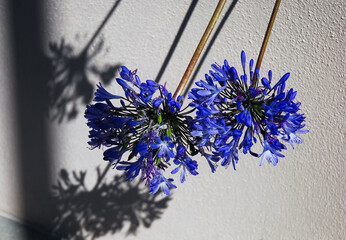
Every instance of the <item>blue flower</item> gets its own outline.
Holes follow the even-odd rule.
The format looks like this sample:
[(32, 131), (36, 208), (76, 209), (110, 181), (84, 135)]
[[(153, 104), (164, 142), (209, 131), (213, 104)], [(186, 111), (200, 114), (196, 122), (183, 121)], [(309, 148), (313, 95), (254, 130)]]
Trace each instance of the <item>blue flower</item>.
[(215, 86), (210, 76), (206, 75), (207, 82), (201, 81), (197, 82), (196, 85), (203, 88), (203, 89), (196, 88), (192, 89), (189, 93), (189, 97), (192, 99), (198, 100), (199, 104), (209, 106), (213, 103), (218, 100), (217, 98), (222, 90), (224, 90), (226, 86), (225, 86), (218, 88), (216, 84)]
[(95, 96), (94, 101), (102, 101), (100, 102), (112, 99), (119, 99), (122, 97), (115, 95), (114, 95), (110, 93), (104, 89), (101, 83), (98, 84), (100, 85), (97, 85), (98, 88), (96, 92), (95, 91)]
[(253, 145), (252, 138), (253, 138), (250, 132), (249, 127), (246, 131), (243, 141), (241, 142), (239, 147), (242, 148), (243, 148), (243, 153), (246, 154), (249, 150), (250, 152), (250, 150)]
[(186, 179), (186, 171), (193, 175), (197, 175), (199, 173), (196, 171), (198, 167), (197, 161), (192, 160), (188, 155), (186, 152), (186, 148), (183, 146), (178, 146), (177, 150), (177, 154), (174, 160), (174, 163), (179, 166), (173, 170), (172, 170), (171, 174), (174, 174), (178, 172), (181, 170), (180, 178), (180, 182), (183, 183)]
[(89, 134), (90, 141), (87, 143), (89, 144), (91, 149), (98, 148), (99, 148), (103, 145), (109, 147), (112, 145), (107, 143), (110, 136), (110, 132), (108, 131), (98, 131), (94, 129), (90, 131)]
[(200, 147), (199, 148), (199, 152), (200, 152), (202, 156), (204, 156), (207, 161), (210, 168), (213, 174), (215, 172), (217, 167), (217, 163), (220, 159), (219, 156), (218, 156), (214, 154), (210, 154), (205, 152), (204, 148)]
[[(306, 133), (309, 131), (307, 130), (302, 130), (302, 129), (305, 125), (301, 123), (304, 121), (305, 117), (301, 114), (295, 114), (289, 116), (286, 121), (285, 121), (280, 124), (284, 132), (281, 135), (284, 140), (290, 143), (293, 148), (294, 148), (293, 142), (300, 144), (302, 143), (302, 139), (296, 134)], [(286, 135), (287, 137), (284, 136)]]
[(235, 170), (235, 164), (238, 163), (239, 158), (238, 157), (238, 146), (239, 140), (232, 139), (232, 141), (228, 144), (222, 145), (221, 147), (217, 148), (217, 152), (219, 152), (221, 157), (223, 158), (223, 161), (221, 162), (221, 166), (228, 168), (231, 162)]
[(194, 129), (191, 133), (192, 136), (200, 138), (199, 139), (199, 144), (200, 146), (204, 146), (208, 143), (209, 143), (212, 136), (227, 131), (224, 126), (220, 125), (216, 120), (212, 118), (206, 117), (205, 119), (198, 124), (196, 123), (193, 125)]
[(127, 180), (131, 180), (137, 177), (139, 174), (141, 170), (141, 169), (145, 167), (144, 162), (144, 155), (137, 160), (138, 161), (132, 162), (125, 162), (121, 161), (116, 168), (118, 169), (116, 170), (122, 170), (126, 171), (126, 174)]
[(156, 143), (153, 143), (149, 146), (153, 149), (155, 149), (159, 148), (158, 154), (158, 157), (162, 157), (169, 156), (170, 158), (174, 158), (175, 154), (170, 148), (173, 148), (174, 146), (174, 144), (170, 141), (168, 136), (164, 136), (163, 141), (158, 137), (155, 138)]
[(260, 167), (263, 163), (265, 159), (266, 160), (270, 163), (271, 163), (275, 166), (277, 165), (278, 161), (278, 157), (283, 157), (285, 156), (280, 153), (277, 151), (281, 151), (281, 149), (286, 149), (286, 147), (282, 144), (275, 138), (271, 137), (267, 135), (265, 138), (263, 145), (264, 151), (263, 149), (263, 153), (258, 157), (261, 157), (262, 156), (260, 164)]
[(244, 124), (248, 127), (251, 127), (253, 124), (253, 120), (250, 112), (248, 108), (243, 108), (244, 110), (239, 113), (239, 114), (235, 116), (235, 118), (239, 123)]
[(120, 146), (116, 146), (108, 149), (104, 152), (104, 160), (107, 160), (113, 163), (115, 161), (119, 161), (126, 150), (122, 149), (121, 148)]
[(140, 86), (140, 95), (144, 101), (145, 102), (149, 102), (151, 99), (153, 95), (159, 88), (159, 84), (151, 80), (147, 80), (146, 83), (141, 83)]
[(89, 122), (90, 123), (94, 123), (99, 120), (104, 119), (108, 117), (112, 116), (111, 109), (113, 108), (106, 104), (101, 103), (97, 103), (93, 105), (88, 105), (84, 115), (85, 117)]
[[(87, 124), (91, 129), (89, 133), (89, 144), (91, 149), (104, 147), (104, 159), (112, 163), (117, 170), (124, 171), (128, 180), (131, 180), (140, 176), (141, 180), (146, 182), (150, 187), (152, 193), (156, 192), (159, 188), (169, 195), (167, 186), (176, 188), (163, 175), (163, 170), (170, 167), (169, 160), (175, 157), (175, 152), (178, 146), (190, 146), (190, 151), (186, 151), (184, 159), (181, 159), (181, 164), (185, 164), (193, 175), (197, 167), (197, 162), (190, 160), (189, 156), (195, 153), (194, 140), (190, 132), (191, 123), (190, 110), (181, 110), (183, 97), (179, 96), (175, 100), (171, 93), (166, 89), (166, 85), (161, 85), (151, 80), (147, 80), (142, 82), (137, 74), (137, 70), (132, 71), (123, 66), (120, 72), (120, 77), (116, 78), (116, 82), (124, 91), (124, 96), (118, 96), (111, 93), (104, 89), (101, 83), (97, 86), (94, 101), (97, 103), (86, 106), (85, 117), (87, 120)], [(129, 152), (127, 161), (122, 159), (126, 152)]]
[[(191, 134), (195, 137), (200, 152), (207, 158), (213, 173), (217, 161), (210, 161), (211, 157), (222, 159), (221, 165), (227, 167), (232, 163), (234, 168), (239, 159), (237, 151), (241, 149), (244, 154), (249, 153), (256, 157), (262, 156), (261, 166), (265, 158), (276, 166), (278, 158), (283, 156), (280, 151), (287, 148), (279, 141), (281, 140), (288, 142), (293, 146), (293, 142), (298, 143), (303, 142), (297, 134), (309, 132), (303, 129), (305, 117), (301, 114), (297, 113), (301, 104), (294, 101), (296, 94), (292, 89), (285, 92), (286, 83), (289, 78), (289, 73), (284, 74), (276, 84), (272, 84), (273, 75), (271, 69), (268, 73), (268, 77), (262, 77), (260, 87), (258, 82), (253, 83), (255, 77), (260, 80), (259, 69), (252, 70), (254, 62), (251, 58), (249, 65), (249, 76), (246, 72), (246, 56), (244, 50), (241, 54), (242, 74), (239, 74), (235, 67), (231, 67), (225, 59), (223, 66), (212, 64), (212, 69), (206, 76), (206, 81), (200, 81), (196, 83), (197, 87), (192, 89), (189, 93), (189, 98), (193, 100), (189, 105), (197, 109), (195, 117), (193, 121)], [(264, 150), (261, 155), (253, 152), (252, 148), (259, 138)], [(206, 152), (211, 150), (211, 154)]]
[(149, 191), (153, 194), (155, 194), (159, 189), (164, 193), (167, 195), (171, 195), (170, 194), (169, 186), (171, 188), (176, 188), (176, 186), (172, 183), (170, 183), (174, 180), (170, 178), (168, 179), (166, 179), (163, 175), (162, 170), (157, 170), (155, 173), (151, 183), (149, 187)]
[(158, 98), (153, 101), (153, 105), (156, 107), (159, 107), (164, 100), (164, 98)]

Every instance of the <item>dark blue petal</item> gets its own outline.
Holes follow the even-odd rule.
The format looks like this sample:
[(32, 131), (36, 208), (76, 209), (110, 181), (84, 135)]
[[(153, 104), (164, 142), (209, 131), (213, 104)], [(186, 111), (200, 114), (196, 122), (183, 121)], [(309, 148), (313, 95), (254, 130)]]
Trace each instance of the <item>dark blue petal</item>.
[(195, 137), (202, 136), (203, 136), (203, 132), (201, 131), (193, 130), (195, 131), (191, 131), (191, 135)]
[(175, 157), (175, 153), (173, 151), (168, 148), (167, 151), (167, 153), (170, 158), (174, 158)]
[(246, 74), (244, 74), (242, 78), (242, 79), (245, 84), (246, 86), (247, 84), (247, 79), (248, 79)]
[(260, 77), (259, 71), (258, 67), (255, 71), (256, 77), (258, 80)]
[(159, 84), (152, 80), (147, 80), (146, 82), (149, 86), (154, 87), (158, 87), (159, 85)]
[(134, 91), (125, 81), (119, 78), (116, 78), (116, 80), (118, 83), (118, 84), (122, 86), (124, 90), (127, 89), (131, 91)]
[(249, 69), (251, 73), (253, 67), (254, 61), (255, 60), (251, 59), (249, 65)]
[(120, 76), (124, 79), (129, 81), (129, 77), (130, 71), (127, 67), (123, 66), (121, 66), (121, 70), (122, 69), (120, 73)]
[(208, 90), (200, 90), (196, 93), (201, 96), (206, 96), (211, 94), (212, 93)]
[(141, 83), (140, 79), (136, 74), (135, 79), (136, 77), (136, 83), (138, 87)]
[(127, 124), (131, 126), (135, 126), (143, 124), (143, 122), (137, 121), (128, 121)]
[(112, 117), (112, 122), (114, 127), (117, 128), (121, 128), (131, 119), (133, 118), (131, 117)]
[(156, 143), (153, 143), (149, 146), (153, 149), (156, 149), (160, 147), (160, 144)]
[(181, 174), (180, 177), (180, 182), (183, 183), (184, 183), (184, 182), (186, 178), (185, 175), (186, 177), (186, 173), (185, 168), (182, 168)]
[(281, 93), (275, 97), (277, 101), (278, 100), (282, 100), (285, 96), (285, 93)]
[(120, 102), (123, 108), (126, 108), (126, 106), (123, 100), (120, 100)]
[(177, 110), (180, 110), (182, 106), (183, 105), (179, 102), (176, 102), (176, 106)]
[(241, 54), (241, 60), (243, 69), (245, 70), (246, 59), (246, 55), (244, 51), (242, 51)]
[(250, 111), (247, 110), (245, 115), (246, 119), (245, 120), (245, 124), (247, 127), (251, 127), (253, 123), (252, 116), (251, 117)]
[(282, 84), (289, 78), (290, 74), (291, 73), (288, 73), (284, 74), (284, 75), (279, 81), (276, 85), (278, 85), (278, 86)]
[(242, 130), (238, 129), (235, 129), (233, 132), (233, 138), (236, 140), (240, 138), (242, 134)]
[(236, 104), (237, 104), (237, 108), (242, 111), (244, 111), (244, 108), (240, 101), (237, 101)]
[(278, 91), (280, 93), (282, 93), (284, 91), (286, 83), (284, 81), (280, 86), (279, 84)]
[(160, 106), (161, 104), (164, 100), (164, 98), (159, 98), (153, 101), (153, 105), (156, 107)]
[(177, 154), (179, 155), (183, 155), (185, 151), (186, 150), (184, 146), (180, 145), (177, 147)]
[(158, 152), (157, 156), (160, 157), (164, 156), (165, 155), (165, 151), (163, 147), (161, 147)]
[(118, 99), (122, 97), (115, 95), (114, 95), (110, 93), (106, 90), (103, 87), (101, 83), (100, 82), (98, 86), (97, 84), (97, 88), (98, 88), (95, 93), (95, 96), (94, 101), (103, 101), (111, 99)]
[(176, 173), (180, 170), (181, 166), (179, 166), (170, 172), (172, 173), (170, 174), (175, 174)]
[(141, 154), (141, 155), (147, 153), (147, 149), (149, 145), (148, 143), (143, 143), (141, 144), (137, 144), (135, 149), (136, 151), (137, 152)]
[(271, 84), (272, 78), (272, 72), (270, 69), (268, 72), (269, 81)]
[(263, 77), (261, 80), (262, 83), (264, 87), (268, 88), (268, 89), (272, 88), (270, 86), (270, 84), (267, 78)]
[(239, 79), (237, 72), (237, 70), (233, 67), (231, 67), (230, 72), (232, 79), (234, 82), (238, 80), (236, 79)]
[(172, 142), (171, 142), (167, 144), (169, 148), (174, 148), (175, 144)]
[(123, 154), (123, 153), (127, 151), (127, 149), (122, 150), (121, 151), (119, 147), (114, 147), (109, 149), (108, 149), (104, 152), (103, 156), (104, 154), (104, 160), (107, 160), (111, 162), (118, 161), (120, 160)]

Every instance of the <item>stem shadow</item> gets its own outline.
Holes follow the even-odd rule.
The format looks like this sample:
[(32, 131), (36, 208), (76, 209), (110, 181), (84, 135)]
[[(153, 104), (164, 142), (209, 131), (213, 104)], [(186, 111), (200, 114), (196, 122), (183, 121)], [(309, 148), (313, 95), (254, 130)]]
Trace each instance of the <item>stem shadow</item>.
[(49, 53), (47, 58), (52, 70), (47, 84), (49, 97), (49, 104), (47, 110), (51, 119), (56, 120), (60, 123), (65, 119), (70, 120), (74, 119), (78, 114), (78, 107), (80, 104), (85, 105), (90, 103), (93, 97), (94, 87), (95, 84), (90, 79), (90, 75), (92, 74), (106, 85), (109, 84), (114, 77), (116, 72), (120, 67), (121, 63), (113, 64), (107, 64), (106, 66), (100, 67), (93, 63), (94, 58), (102, 51), (104, 45), (104, 41), (99, 35), (122, 0), (117, 0), (112, 7), (100, 25), (81, 52), (76, 54), (74, 48), (71, 44), (67, 44), (63, 38), (58, 42), (53, 42), (49, 43)]
[(189, 91), (196, 79), (200, 69), (204, 62), (217, 38), (221, 31), (224, 25), (228, 19), (230, 15), (238, 1), (239, 0), (233, 0), (227, 11), (223, 17), (219, 25), (215, 31), (212, 38), (208, 44), (208, 45), (202, 56), (199, 60), (197, 67), (195, 67), (192, 77), (191, 77), (186, 86), (183, 93), (183, 96), (187, 96), (187, 95)]
[(169, 62), (177, 46), (189, 20), (197, 4), (198, 0), (193, 0), (191, 3), (189, 8), (181, 24), (174, 40), (171, 46), (169, 51), (166, 56), (164, 61), (155, 79), (156, 82), (159, 83), (162, 77), (163, 73), (164, 73)]

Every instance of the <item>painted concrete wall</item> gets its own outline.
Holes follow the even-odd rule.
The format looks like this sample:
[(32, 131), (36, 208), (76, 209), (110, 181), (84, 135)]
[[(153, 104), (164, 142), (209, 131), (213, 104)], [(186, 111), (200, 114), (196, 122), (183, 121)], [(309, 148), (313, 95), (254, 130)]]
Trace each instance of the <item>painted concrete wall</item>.
[[(149, 195), (145, 187), (134, 182), (129, 184), (114, 170), (110, 169), (102, 180), (102, 192), (93, 190), (101, 174), (107, 165), (102, 159), (102, 151), (87, 149), (88, 131), (83, 114), (85, 104), (90, 102), (96, 83), (100, 81), (112, 92), (122, 93), (112, 79), (117, 68), (123, 64), (132, 69), (137, 68), (142, 80), (160, 78), (160, 83), (167, 82), (168, 88), (174, 91), (218, 1), (97, 1), (93, 0), (73, 1), (34, 1), (23, 3), (1, 0), (0, 5), (0, 71), (1, 75), (0, 100), (0, 164), (0, 215), (27, 221), (34, 225), (63, 231), (71, 240), (85, 235), (111, 239), (345, 239), (345, 233), (345, 84), (345, 32), (346, 28), (345, 1), (300, 0), (282, 1), (262, 66), (262, 73), (272, 69), (276, 80), (288, 71), (292, 74), (286, 85), (298, 91), (298, 100), (302, 102), (301, 110), (306, 114), (306, 126), (311, 132), (302, 136), (304, 143), (293, 150), (289, 147), (284, 157), (275, 168), (269, 164), (259, 167), (259, 159), (241, 155), (237, 170), (220, 168), (212, 175), (205, 161), (199, 156), (200, 167), (198, 177), (189, 176), (186, 183), (180, 184), (169, 198)], [(257, 58), (274, 0), (236, 0), (228, 2), (219, 22), (219, 32), (213, 39), (211, 47), (205, 55), (194, 80), (201, 80), (213, 62), (222, 62), (226, 57), (232, 65), (240, 67), (240, 51), (245, 50), (248, 57)], [(77, 181), (85, 172), (85, 189)]]

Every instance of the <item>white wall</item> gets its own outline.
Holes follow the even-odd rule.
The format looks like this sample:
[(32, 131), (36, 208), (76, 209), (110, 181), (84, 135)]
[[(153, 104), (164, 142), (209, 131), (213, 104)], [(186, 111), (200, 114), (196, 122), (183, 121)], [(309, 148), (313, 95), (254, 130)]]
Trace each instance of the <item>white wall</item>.
[[(101, 239), (345, 239), (345, 233), (345, 83), (345, 9), (346, 1), (298, 0), (282, 1), (262, 66), (262, 72), (273, 70), (275, 80), (288, 71), (292, 74), (286, 85), (297, 90), (302, 112), (306, 114), (306, 127), (310, 132), (302, 136), (304, 143), (293, 150), (289, 147), (284, 157), (275, 168), (269, 164), (259, 167), (259, 159), (241, 155), (237, 170), (220, 168), (212, 175), (203, 159), (199, 157), (199, 173), (197, 177), (189, 176), (186, 183), (180, 184), (168, 200), (161, 196), (153, 197), (140, 185), (124, 183), (120, 180), (112, 181), (117, 172), (111, 169), (107, 172), (105, 192), (106, 199), (91, 190), (97, 180), (96, 168), (104, 169), (107, 163), (102, 160), (102, 151), (87, 149), (88, 130), (82, 113), (96, 83), (102, 80), (99, 73), (121, 64), (133, 69), (137, 68), (142, 80), (156, 78), (173, 43), (180, 26), (190, 6), (190, 1), (121, 1), (88, 49), (88, 59), (83, 66), (69, 62), (68, 68), (76, 71), (72, 78), (62, 75), (53, 81), (51, 75), (52, 52), (49, 43), (66, 44), (72, 52), (68, 55), (78, 63), (84, 62), (81, 53), (117, 1), (86, 0), (80, 1), (42, 1), (39, 5), (42, 9), (38, 34), (39, 46), (30, 50), (35, 43), (21, 42), (13, 26), (25, 26), (25, 20), (14, 25), (13, 14), (26, 9), (10, 11), (10, 3), (3, 0), (0, 4), (0, 72), (1, 76), (0, 99), (0, 165), (0, 214), (18, 219), (25, 219), (33, 224), (50, 228), (55, 217), (60, 217), (65, 226), (60, 228), (69, 233), (70, 238), (78, 236), (83, 217), (79, 214), (84, 211), (97, 221), (85, 223), (83, 230), (92, 234), (100, 230)], [(245, 50), (248, 57), (257, 57), (271, 12), (275, 1), (229, 0), (219, 21), (230, 7), (234, 7), (194, 80), (202, 79), (215, 61), (221, 63), (226, 57), (231, 64), (240, 67), (240, 51)], [(186, 27), (161, 79), (173, 93), (218, 1), (200, 1), (196, 5)], [(52, 186), (56, 184), (63, 168), (73, 181), (72, 171), (86, 171), (86, 190), (75, 196), (72, 187), (62, 195), (51, 197)], [(111, 92), (121, 93), (121, 89), (112, 81), (106, 86)], [(23, 62), (15, 58), (22, 55), (22, 44), (29, 55)], [(144, 219), (151, 223), (149, 228), (139, 220), (138, 225), (134, 219)], [(96, 56), (90, 57), (102, 41), (103, 45)], [(34, 70), (22, 70), (22, 66), (35, 66)], [(30, 72), (27, 79), (21, 75), (21, 70)], [(50, 118), (42, 109), (48, 104)], [(48, 100), (57, 100), (49, 105)], [(103, 218), (106, 222), (98, 225)], [(148, 216), (154, 216), (151, 222)], [(35, 105), (40, 105), (36, 112)]]

